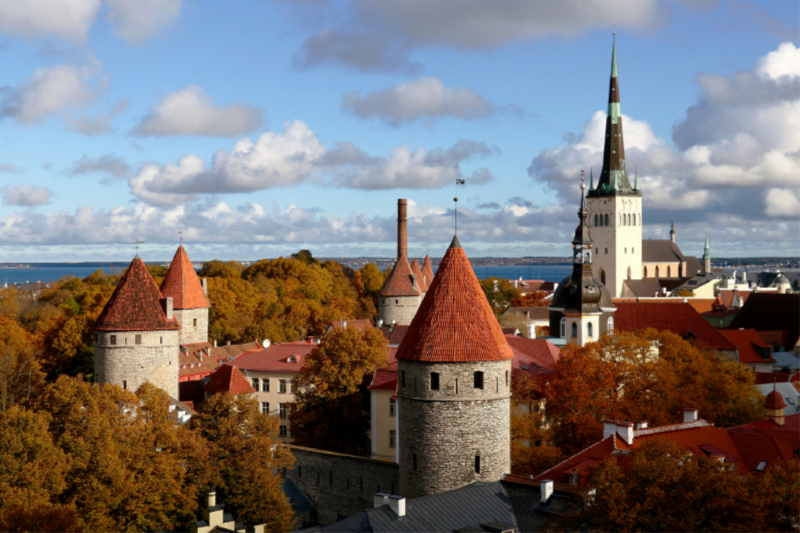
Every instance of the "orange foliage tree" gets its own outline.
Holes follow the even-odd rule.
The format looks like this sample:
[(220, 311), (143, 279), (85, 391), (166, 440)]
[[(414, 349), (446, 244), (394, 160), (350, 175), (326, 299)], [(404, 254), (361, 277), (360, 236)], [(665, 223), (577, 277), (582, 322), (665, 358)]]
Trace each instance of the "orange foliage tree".
[(516, 475), (535, 475), (558, 463), (564, 456), (559, 449), (552, 445), (552, 433), (544, 411), (543, 386), (543, 377), (534, 375), (524, 370), (515, 370), (512, 375), (511, 449), (512, 455), (512, 472)]
[(321, 448), (346, 453), (363, 453), (367, 445), (367, 432), (369, 428), (369, 395), (366, 389), (375, 369), (387, 365), (387, 342), (379, 330), (367, 327), (363, 332), (353, 328), (336, 329), (328, 335), (320, 346), (310, 353), (295, 380), (296, 403), (289, 417), (296, 444)]

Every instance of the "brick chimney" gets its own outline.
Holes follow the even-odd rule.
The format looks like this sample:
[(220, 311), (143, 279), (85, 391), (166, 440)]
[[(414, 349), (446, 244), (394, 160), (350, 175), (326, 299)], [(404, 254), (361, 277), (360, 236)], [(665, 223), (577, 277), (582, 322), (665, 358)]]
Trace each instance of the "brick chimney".
[(398, 258), (402, 256), (408, 257), (407, 244), (407, 203), (406, 199), (398, 199)]

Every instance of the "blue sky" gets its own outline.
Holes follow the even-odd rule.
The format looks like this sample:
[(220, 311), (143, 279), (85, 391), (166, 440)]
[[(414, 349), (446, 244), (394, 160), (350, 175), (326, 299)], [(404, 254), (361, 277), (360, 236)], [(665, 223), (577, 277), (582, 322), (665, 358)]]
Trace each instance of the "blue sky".
[(459, 238), (472, 256), (566, 256), (575, 223), (580, 169), (600, 171), (613, 28), (616, 24), (620, 83), (628, 169), (637, 169), (644, 197), (644, 238), (665, 238), (673, 216), (683, 252), (699, 255), (707, 231), (714, 256), (796, 255), (800, 246), (800, 7), (796, 1), (575, 0), (571, 2), (424, 0), (236, 0), (0, 0), (0, 118), (2, 201), (0, 208), (0, 261), (59, 261), (131, 258), (135, 240), (145, 240), (142, 255), (154, 260), (171, 258), (181, 230), (193, 259), (252, 259), (284, 255), (305, 247), (319, 256), (393, 256), (396, 200), (410, 200), (410, 252), (440, 256), (451, 237), (455, 176), (467, 179), (459, 191)]

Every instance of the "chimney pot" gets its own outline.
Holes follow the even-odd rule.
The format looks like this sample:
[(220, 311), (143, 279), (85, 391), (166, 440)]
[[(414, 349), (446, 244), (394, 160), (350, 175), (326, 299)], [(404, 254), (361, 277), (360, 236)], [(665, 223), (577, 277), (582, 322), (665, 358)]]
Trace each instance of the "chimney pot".
[(205, 296), (207, 297), (207, 278), (202, 278), (201, 281), (201, 283), (204, 295)]
[(217, 347), (218, 341), (216, 337), (214, 337), (213, 342), (213, 347)]
[(398, 199), (398, 258), (402, 256), (408, 257), (407, 246), (407, 203), (406, 199)]
[(217, 506), (216, 505), (216, 491), (212, 491), (208, 493), (208, 506), (209, 508)]
[(694, 408), (684, 408), (684, 423), (696, 421), (698, 418), (698, 410)]
[(403, 517), (406, 513), (406, 501), (405, 497), (397, 496), (392, 495), (388, 497), (388, 502), (391, 509), (395, 512), (398, 517)]
[(307, 336), (306, 340), (308, 344), (313, 344), (314, 342), (314, 336)]
[(226, 340), (226, 346), (231, 346), (231, 340)]
[(383, 326), (383, 322), (385, 322), (381, 319), (378, 319), (377, 322), (377, 327), (380, 328)]
[(648, 427), (648, 421), (644, 420), (641, 420), (636, 423), (636, 429), (638, 430), (647, 429)]
[(544, 504), (548, 501), (553, 492), (553, 480), (542, 480), (540, 484), (540, 490), (541, 496), (540, 501)]
[(634, 440), (634, 427), (633, 423), (627, 422), (617, 422), (617, 432), (621, 439), (625, 441), (627, 445), (632, 445)]

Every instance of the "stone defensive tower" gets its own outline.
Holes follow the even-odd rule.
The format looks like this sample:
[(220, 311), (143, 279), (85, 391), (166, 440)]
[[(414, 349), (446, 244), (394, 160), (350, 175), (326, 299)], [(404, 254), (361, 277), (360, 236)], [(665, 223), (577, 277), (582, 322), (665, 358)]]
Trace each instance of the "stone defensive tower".
[(621, 297), (624, 279), (642, 280), (642, 194), (636, 182), (631, 186), (626, 166), (615, 46), (614, 42), (612, 53), (612, 61), (602, 169), (600, 178), (596, 189), (591, 181), (587, 195), (589, 216), (587, 222), (591, 229), (596, 249), (593, 265), (593, 273), (611, 292), (612, 297)]
[(424, 277), (417, 261), (415, 260), (416, 272), (413, 271), (407, 257), (407, 232), (406, 199), (398, 199), (398, 257), (390, 275), (385, 282), (379, 293), (378, 311), (380, 320), (387, 324), (409, 325), (414, 317), (421, 303), (423, 294), (427, 287), (424, 281)]
[(400, 493), (408, 499), (458, 488), (476, 481), (494, 482), (510, 471), (510, 409), (512, 352), (483, 292), (467, 257), (456, 238), (454, 238), (398, 351), (398, 392)]
[(172, 297), (174, 315), (181, 327), (180, 338), (180, 345), (208, 342), (208, 319), (210, 304), (207, 298), (207, 288), (205, 281), (201, 282), (183, 246), (179, 246), (168, 271), (160, 287), (162, 295), (167, 298)]
[(172, 299), (163, 297), (138, 254), (122, 278), (99, 317), (95, 327), (95, 379), (98, 384), (111, 383), (133, 391), (137, 390), (143, 383), (148, 382), (164, 390), (174, 398), (178, 398), (179, 350), (180, 327), (173, 314)]

